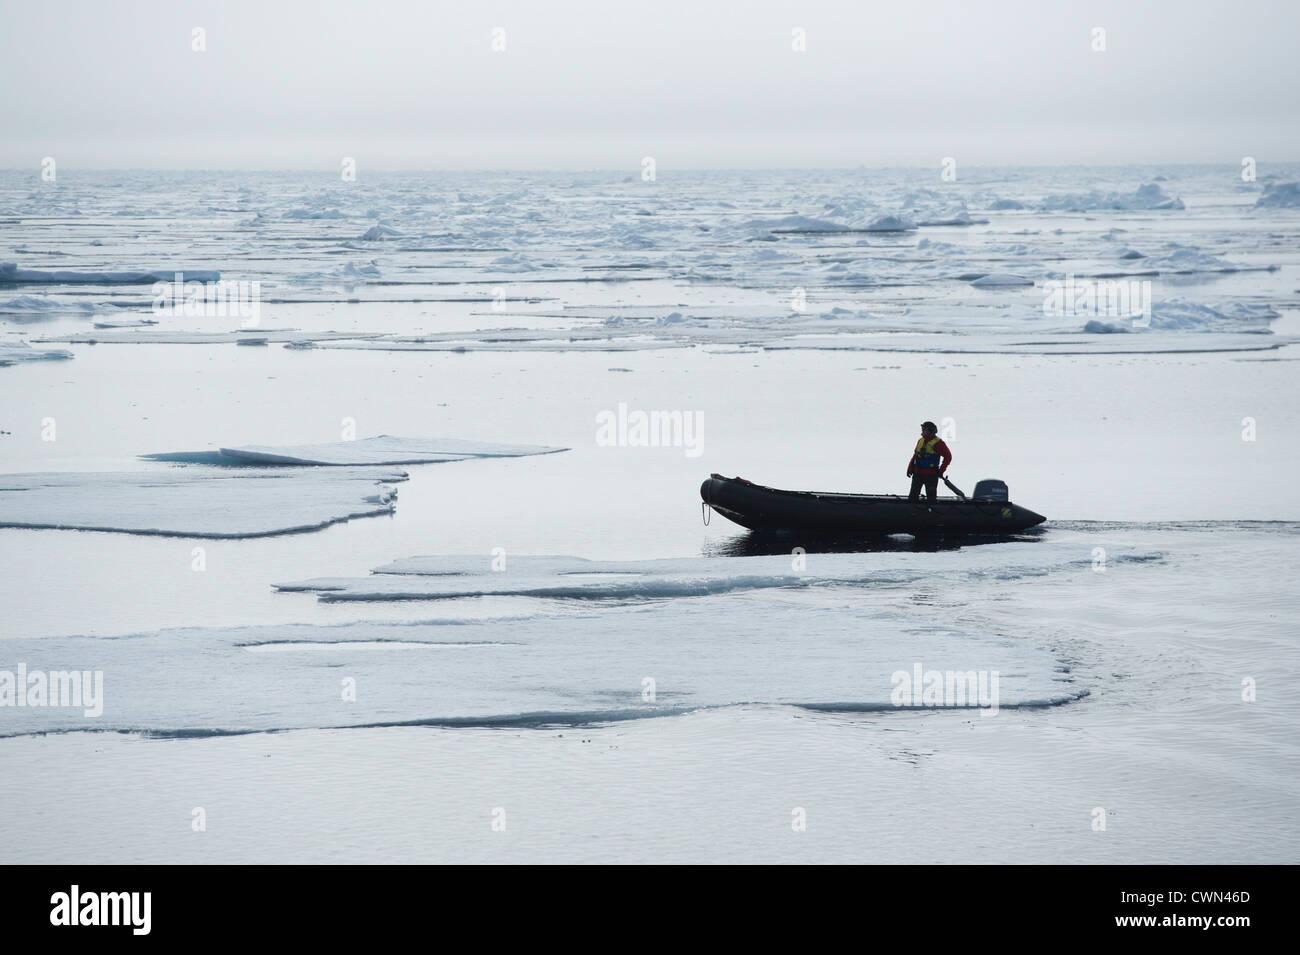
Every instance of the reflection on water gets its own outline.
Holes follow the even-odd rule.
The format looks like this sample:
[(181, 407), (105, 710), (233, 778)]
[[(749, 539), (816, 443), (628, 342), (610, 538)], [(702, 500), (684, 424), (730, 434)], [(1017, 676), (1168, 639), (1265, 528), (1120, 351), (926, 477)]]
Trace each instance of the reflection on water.
[(808, 553), (925, 552), (948, 551), (985, 544), (1015, 542), (1033, 543), (1043, 538), (1044, 531), (1032, 529), (1018, 534), (950, 535), (935, 534), (916, 536), (905, 534), (879, 534), (842, 537), (812, 537), (801, 533), (752, 531), (725, 539), (706, 541), (701, 554), (707, 557), (766, 556), (790, 554), (795, 547), (801, 547)]

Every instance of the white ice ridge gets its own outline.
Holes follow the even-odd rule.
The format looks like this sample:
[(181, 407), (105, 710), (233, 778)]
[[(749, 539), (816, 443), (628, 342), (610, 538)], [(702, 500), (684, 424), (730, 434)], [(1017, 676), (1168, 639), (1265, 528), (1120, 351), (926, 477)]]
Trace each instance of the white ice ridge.
[(0, 338), (0, 367), (32, 361), (70, 359), (74, 356), (68, 350), (56, 349), (43, 350), (33, 348), (24, 341), (13, 339)]
[(242, 466), (297, 465), (337, 466), (404, 465), (458, 461), (476, 458), (515, 457), (555, 453), (569, 449), (534, 445), (492, 443), (450, 438), (414, 438), (380, 435), (358, 440), (288, 446), (249, 445), (217, 449), (217, 451), (169, 452), (140, 455), (149, 460)]
[[(395, 561), (362, 578), (320, 578), (273, 585), (282, 592), (314, 592), (323, 602), (429, 600), (505, 595), (556, 598), (670, 598), (707, 596), (739, 591), (838, 584), (898, 585), (950, 574), (1007, 580), (1073, 568), (1091, 572), (1092, 554), (1075, 543), (996, 543), (944, 554), (871, 553), (806, 555), (799, 570), (792, 556), (754, 556), (723, 558), (689, 558), (640, 561), (595, 561), (563, 556), (507, 556), (503, 570), (495, 570), (489, 556), (424, 556)], [(1160, 553), (1130, 549), (1115, 549), (1117, 562), (1159, 560)]]
[(145, 271), (110, 271), (106, 272), (52, 271), (19, 269), (16, 262), (0, 262), (0, 284), (150, 284), (157, 282), (174, 282), (176, 274), (181, 273), (186, 282), (217, 282), (220, 278), (219, 271), (174, 268)]
[(36, 473), (0, 475), (0, 527), (68, 529), (207, 538), (244, 538), (314, 530), (349, 519), (392, 513), (397, 492), (391, 485), (407, 478), (405, 471), (368, 468), (284, 468), (226, 471), (189, 467), (144, 472)]
[[(132, 731), (182, 737), (304, 728), (405, 724), (545, 726), (667, 716), (699, 708), (768, 703), (842, 711), (889, 711), (926, 705), (902, 689), (899, 673), (985, 674), (988, 700), (996, 682), (997, 709), (1065, 703), (1086, 693), (1058, 654), (1034, 636), (1002, 636), (919, 621), (912, 614), (773, 600), (752, 594), (684, 604), (592, 608), (584, 613), (487, 621), (367, 622), (322, 626), (300, 624), (171, 630), (109, 639), (87, 636), (6, 639), (0, 669), (30, 674), (102, 673), (102, 693), (87, 705), (0, 706), (0, 736), (79, 730)], [(941, 703), (952, 718), (972, 719), (979, 700), (954, 695)]]

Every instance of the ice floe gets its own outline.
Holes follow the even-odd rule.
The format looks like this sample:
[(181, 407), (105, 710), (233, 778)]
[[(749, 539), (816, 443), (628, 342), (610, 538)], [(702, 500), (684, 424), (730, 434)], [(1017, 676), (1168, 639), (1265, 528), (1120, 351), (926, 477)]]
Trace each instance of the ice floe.
[(1034, 278), (1012, 273), (997, 272), (983, 275), (970, 282), (973, 287), (985, 289), (990, 288), (999, 288), (1032, 286), (1035, 282)]
[[(1089, 559), (1073, 545), (1036, 545), (991, 544), (944, 562), (928, 554), (869, 553), (821, 554), (808, 558), (802, 570), (794, 570), (790, 556), (751, 556), (728, 558), (688, 558), (639, 561), (591, 561), (576, 557), (515, 555), (502, 559), (485, 555), (427, 556), (402, 559), (375, 569), (370, 576), (359, 578), (319, 578), (274, 585), (285, 592), (312, 592), (325, 602), (358, 601), (434, 600), (493, 595), (583, 599), (674, 598), (714, 595), (738, 591), (845, 584), (898, 585), (952, 574), (1005, 580), (1088, 566)], [(1133, 549), (1116, 551), (1119, 562), (1159, 559), (1159, 553)]]
[[(1069, 334), (1056, 332), (1039, 336), (1003, 333), (971, 335), (943, 334), (918, 334), (807, 336), (794, 337), (762, 346), (766, 350), (811, 350), (948, 354), (1004, 354), (1063, 355), (1172, 354), (1275, 350), (1295, 343), (1293, 338), (1249, 333), (1207, 333), (1193, 336), (1171, 333), (1098, 336), (1081, 332)], [(1117, 324), (1126, 324), (1134, 331), (1132, 320), (1116, 319)], [(1093, 327), (1092, 331), (1119, 330)]]
[(87, 316), (104, 312), (111, 312), (117, 310), (112, 305), (87, 302), (67, 301), (38, 296), (23, 295), (0, 302), (0, 313), (18, 315), (70, 314)]
[(278, 468), (232, 472), (194, 466), (138, 472), (67, 472), (0, 475), (0, 527), (69, 529), (206, 538), (244, 538), (315, 530), (341, 521), (390, 513), (394, 509), (396, 492), (392, 485), (407, 478), (405, 471), (369, 468)]
[(253, 328), (222, 332), (206, 332), (177, 330), (118, 328), (111, 327), (99, 332), (83, 332), (32, 339), (41, 342), (80, 343), (85, 344), (221, 344), (236, 343), (249, 338), (260, 339), (262, 343), (286, 343), (328, 341), (340, 339), (364, 339), (381, 337), (378, 333), (364, 333), (327, 331), (311, 332), (294, 329), (273, 329)]
[(545, 446), (495, 443), (446, 438), (412, 438), (381, 435), (368, 438), (330, 443), (288, 446), (269, 446), (255, 445), (221, 448), (216, 451), (168, 452), (141, 455), (148, 460), (216, 464), (231, 466), (305, 465), (326, 466), (404, 465), (458, 461), (479, 458), (515, 457), (555, 453), (568, 449)]
[(1083, 330), (1090, 333), (1142, 332), (1154, 331), (1187, 331), (1207, 333), (1230, 332), (1268, 334), (1270, 323), (1281, 315), (1269, 305), (1245, 303), (1226, 303), (1213, 307), (1178, 298), (1157, 300), (1151, 304), (1149, 320), (1139, 323), (1131, 319), (1117, 319), (1113, 321), (1089, 320)]
[(1096, 190), (1085, 193), (1066, 194), (1047, 197), (1039, 204), (1043, 211), (1097, 211), (1104, 210), (1127, 211), (1184, 210), (1184, 204), (1180, 198), (1167, 195), (1158, 183), (1152, 182), (1141, 186), (1133, 193), (1104, 192)]
[(799, 215), (792, 215), (773, 219), (755, 219), (744, 223), (744, 228), (768, 231), (779, 233), (784, 232), (794, 233), (807, 232), (840, 232), (849, 231), (849, 227), (829, 220)]
[(866, 232), (902, 232), (913, 231), (918, 228), (917, 224), (906, 218), (896, 215), (886, 215), (874, 219), (863, 227)]
[(21, 269), (13, 262), (0, 262), (0, 284), (93, 284), (98, 285), (172, 283), (178, 273), (183, 275), (185, 282), (218, 282), (221, 274), (217, 271), (175, 268), (146, 271), (111, 271), (97, 272), (64, 270), (52, 271)]
[(382, 224), (375, 224), (358, 238), (362, 241), (381, 241), (389, 239), (402, 237), (404, 233), (390, 226)]
[(1271, 182), (1265, 185), (1264, 193), (1256, 200), (1255, 209), (1300, 208), (1300, 182)]
[[(183, 737), (324, 727), (407, 725), (540, 727), (671, 716), (704, 708), (761, 704), (836, 711), (946, 710), (954, 720), (1005, 709), (1063, 704), (1088, 694), (1087, 686), (1075, 681), (1061, 653), (1037, 641), (882, 614), (741, 595), (712, 603), (683, 601), (646, 607), (620, 606), (556, 618), (545, 614), (509, 620), (192, 628), (114, 637), (19, 638), (5, 641), (6, 658), (21, 662), (24, 690), (51, 673), (86, 675), (102, 693), (73, 705), (5, 706), (0, 736), (69, 731), (127, 731)], [(927, 700), (899, 690), (919, 666), (924, 674), (938, 673), (939, 694)], [(159, 679), (159, 660), (167, 660), (166, 679)]]
[(71, 359), (73, 355), (70, 351), (59, 349), (35, 349), (25, 342), (20, 340), (0, 338), (0, 367), (12, 365), (24, 362)]

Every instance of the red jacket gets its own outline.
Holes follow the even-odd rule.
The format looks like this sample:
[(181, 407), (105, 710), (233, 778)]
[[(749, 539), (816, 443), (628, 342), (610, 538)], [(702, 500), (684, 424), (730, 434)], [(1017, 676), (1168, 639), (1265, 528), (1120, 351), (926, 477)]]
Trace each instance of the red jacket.
[(933, 449), (941, 456), (941, 462), (939, 468), (924, 468), (916, 466), (917, 453), (915, 449), (909, 461), (907, 474), (932, 475), (942, 474), (952, 462), (952, 453), (944, 441), (937, 438)]

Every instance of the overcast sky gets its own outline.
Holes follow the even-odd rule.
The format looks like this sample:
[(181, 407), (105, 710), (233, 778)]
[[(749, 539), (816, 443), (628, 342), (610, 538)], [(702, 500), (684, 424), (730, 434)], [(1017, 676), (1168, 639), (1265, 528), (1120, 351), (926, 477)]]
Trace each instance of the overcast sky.
[[(1300, 2), (1055, 2), (1044, 0), (712, 2), (535, 0), (520, 3), (317, 0), (310, 2), (0, 2), (0, 167), (33, 168), (50, 155), (63, 167), (330, 168), (351, 155), (361, 168), (637, 168), (645, 155), (664, 168), (932, 164), (949, 155), (964, 163), (1227, 162), (1300, 159)], [(806, 30), (806, 52), (792, 50), (793, 29)], [(192, 50), (195, 27), (205, 30), (206, 52)], [(495, 27), (504, 28), (505, 51), (492, 50)], [(1093, 51), (1096, 27), (1105, 29), (1105, 52)]]

